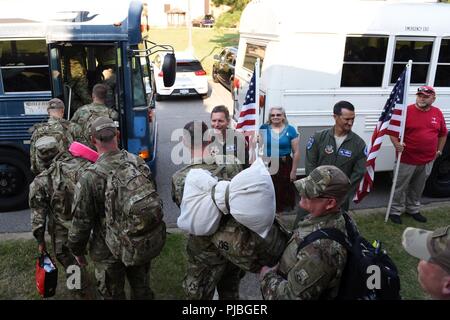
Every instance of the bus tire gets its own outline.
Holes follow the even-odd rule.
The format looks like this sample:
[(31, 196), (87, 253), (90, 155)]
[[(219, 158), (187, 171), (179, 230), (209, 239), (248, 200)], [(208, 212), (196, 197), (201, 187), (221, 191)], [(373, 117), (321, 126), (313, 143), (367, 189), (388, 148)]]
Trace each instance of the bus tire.
[(447, 152), (442, 155), (435, 160), (431, 174), (427, 180), (426, 185), (424, 191), (424, 195), (437, 198), (444, 197), (450, 197), (450, 154)]
[(17, 150), (6, 149), (0, 151), (0, 212), (15, 210), (19, 210), (28, 208), (28, 201), (29, 185), (33, 178), (30, 168), (29, 160), (24, 153)]

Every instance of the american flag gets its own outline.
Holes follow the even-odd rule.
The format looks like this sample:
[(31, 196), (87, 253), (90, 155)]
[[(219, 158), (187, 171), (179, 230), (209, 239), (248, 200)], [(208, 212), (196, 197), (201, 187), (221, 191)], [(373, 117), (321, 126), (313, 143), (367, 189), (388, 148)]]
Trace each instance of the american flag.
[(405, 69), (398, 79), (384, 107), (372, 136), (371, 141), (367, 149), (369, 151), (367, 156), (366, 167), (366, 171), (353, 200), (354, 202), (359, 203), (371, 190), (373, 185), (375, 168), (375, 161), (382, 143), (384, 135), (386, 134), (399, 137), (402, 126), (402, 115), (403, 111), (406, 107), (406, 93), (405, 95), (407, 67)]
[(246, 96), (245, 101), (241, 109), (237, 123), (236, 128), (237, 131), (244, 132), (255, 131), (257, 130), (256, 125), (256, 93), (255, 84), (256, 80), (255, 76), (256, 72), (254, 72), (252, 76)]

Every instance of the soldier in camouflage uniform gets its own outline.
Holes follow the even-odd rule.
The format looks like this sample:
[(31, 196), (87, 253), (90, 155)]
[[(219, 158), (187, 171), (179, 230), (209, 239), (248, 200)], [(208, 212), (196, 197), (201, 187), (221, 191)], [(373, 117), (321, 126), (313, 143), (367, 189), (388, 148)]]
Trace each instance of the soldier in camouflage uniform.
[(409, 227), (404, 230), (402, 243), (405, 250), (411, 255), (421, 260), (420, 261), (417, 268), (418, 272), (418, 279), (423, 289), (435, 299), (450, 300), (450, 225), (431, 231)]
[[(244, 276), (244, 272), (225, 259), (211, 241), (212, 236), (201, 236), (189, 235), (187, 246), (188, 260), (187, 272), (183, 280), (183, 286), (187, 299), (196, 300), (212, 300), (216, 286), (220, 300), (229, 299), (239, 299), (239, 287), (240, 279)], [(180, 207), (184, 189), (184, 183), (187, 175), (191, 169), (205, 169), (220, 179), (230, 180), (242, 170), (242, 166), (235, 163), (228, 165), (218, 165), (219, 160), (209, 154), (206, 150), (206, 144), (203, 139), (200, 145), (194, 143), (194, 135), (199, 135), (203, 138), (207, 128), (206, 123), (192, 121), (185, 125), (185, 135), (183, 139), (184, 143), (190, 148), (191, 154), (191, 164), (177, 171), (172, 178), (172, 199)]]
[(75, 140), (94, 148), (91, 142), (90, 136), (89, 136), (91, 124), (99, 117), (108, 117), (115, 121), (118, 121), (119, 117), (118, 113), (113, 109), (109, 108), (105, 105), (105, 101), (107, 94), (108, 88), (103, 84), (96, 84), (93, 89), (92, 94), (93, 101), (91, 104), (85, 105), (77, 110), (71, 119), (72, 122), (78, 125), (78, 131), (74, 135)]
[(64, 119), (64, 104), (59, 98), (54, 98), (49, 101), (47, 111), (49, 115), (49, 120), (45, 123), (39, 123), (30, 128), (29, 131), (32, 135), (30, 143), (30, 159), (32, 172), (37, 175), (45, 169), (39, 165), (39, 160), (36, 153), (36, 141), (43, 136), (53, 136), (59, 144), (59, 151), (62, 152), (67, 150), (73, 141), (73, 127), (70, 122)]
[(325, 228), (335, 228), (341, 231), (346, 235), (345, 221), (340, 210), (340, 205), (344, 201), (350, 186), (350, 182), (347, 176), (339, 168), (332, 166), (320, 166), (311, 172), (308, 177), (295, 181), (295, 185), (301, 196), (300, 206), (309, 212), (308, 216), (301, 222), (295, 230), (277, 266), (272, 268), (264, 267), (260, 271), (261, 289), (264, 299), (314, 300), (321, 299), (332, 299), (337, 296), (341, 277), (344, 270), (347, 258), (347, 253), (345, 248), (337, 242), (329, 239), (316, 240), (302, 249), (298, 250), (299, 245), (307, 235), (318, 229)]
[[(66, 53), (69, 57), (70, 55), (68, 68), (69, 70), (67, 77), (66, 84), (71, 87), (72, 91), (71, 95), (70, 112), (72, 114), (82, 106), (88, 104), (92, 102), (87, 76), (87, 71), (85, 66), (83, 62), (84, 58), (80, 53), (73, 51), (77, 49), (73, 48), (75, 49), (70, 49), (74, 52)], [(69, 50), (67, 47), (66, 50)]]
[(130, 285), (132, 299), (153, 299), (153, 294), (149, 283), (150, 261), (140, 265), (126, 266), (122, 260), (113, 255), (106, 241), (107, 234), (106, 225), (106, 201), (105, 192), (107, 188), (107, 179), (99, 172), (115, 172), (117, 168), (131, 157), (137, 165), (137, 170), (143, 173), (151, 180), (151, 184), (154, 185), (150, 170), (143, 160), (136, 156), (118, 148), (118, 132), (114, 123), (109, 117), (99, 117), (92, 123), (91, 130), (92, 142), (96, 147), (100, 155), (95, 164), (83, 174), (78, 183), (75, 190), (74, 202), (72, 208), (73, 218), (72, 225), (69, 231), (69, 239), (68, 244), (80, 265), (86, 265), (86, 260), (84, 256), (86, 247), (89, 241), (89, 249), (90, 257), (94, 261), (95, 275), (97, 282), (97, 290), (103, 299), (125, 299), (124, 285), (126, 276)]
[[(31, 213), (31, 218), (32, 232), (38, 243), (39, 252), (42, 253), (46, 250), (46, 246), (44, 237), (47, 220), (48, 222), (48, 233), (50, 234), (54, 255), (66, 271), (69, 266), (78, 264), (67, 246), (68, 231), (72, 220), (71, 209), (75, 185), (83, 172), (90, 164), (89, 160), (79, 157), (73, 157), (69, 152), (65, 151), (57, 155), (48, 169), (39, 174), (30, 185), (29, 202)], [(85, 278), (85, 270), (82, 268), (82, 280), (81, 287), (82, 291), (73, 291), (78, 297), (86, 297), (87, 290), (85, 290), (88, 284)], [(58, 149), (53, 137), (46, 142), (47, 148), (52, 148), (52, 145), (56, 153)], [(38, 148), (40, 148), (41, 142), (39, 139)]]

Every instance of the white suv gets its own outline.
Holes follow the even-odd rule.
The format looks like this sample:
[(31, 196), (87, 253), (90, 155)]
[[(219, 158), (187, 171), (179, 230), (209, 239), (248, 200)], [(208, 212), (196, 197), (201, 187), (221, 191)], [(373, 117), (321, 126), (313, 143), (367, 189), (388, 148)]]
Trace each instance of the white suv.
[(161, 69), (164, 59), (165, 53), (161, 53), (156, 56), (153, 61), (153, 68), (156, 91), (156, 100), (158, 101), (162, 100), (163, 96), (186, 96), (199, 95), (203, 98), (206, 98), (208, 93), (208, 81), (207, 76), (199, 60), (196, 59), (191, 53), (183, 52), (175, 52), (176, 62), (176, 79), (174, 85), (170, 87), (165, 87), (163, 81), (163, 73)]

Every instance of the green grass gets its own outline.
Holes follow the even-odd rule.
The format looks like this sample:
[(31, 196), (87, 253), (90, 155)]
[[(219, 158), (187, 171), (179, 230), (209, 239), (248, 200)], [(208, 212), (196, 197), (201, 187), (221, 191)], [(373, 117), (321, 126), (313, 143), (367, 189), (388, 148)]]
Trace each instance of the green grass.
[[(214, 54), (218, 54), (224, 46), (238, 46), (239, 35), (236, 30), (230, 29), (206, 28), (192, 28), (192, 41), (195, 55), (201, 62), (206, 72), (211, 75)], [(150, 40), (159, 44), (168, 44), (173, 46), (176, 51), (185, 51), (188, 47), (188, 28), (150, 29)]]
[[(37, 292), (35, 282), (35, 267), (36, 259), (38, 255), (36, 242), (33, 240), (13, 240), (0, 242), (0, 300), (9, 299), (42, 299)], [(182, 280), (186, 267), (186, 250), (185, 252), (186, 239), (184, 235), (180, 234), (169, 234), (167, 238), (166, 244), (160, 256), (153, 260), (151, 268), (151, 279), (150, 284), (155, 294), (156, 299), (184, 299), (184, 294), (181, 285)], [(49, 299), (65, 300), (75, 298), (66, 287), (66, 277), (61, 267), (58, 273), (58, 286), (55, 296)], [(89, 260), (88, 269), (88, 275), (91, 282), (94, 278), (93, 263)], [(48, 252), (52, 252), (50, 247)]]

